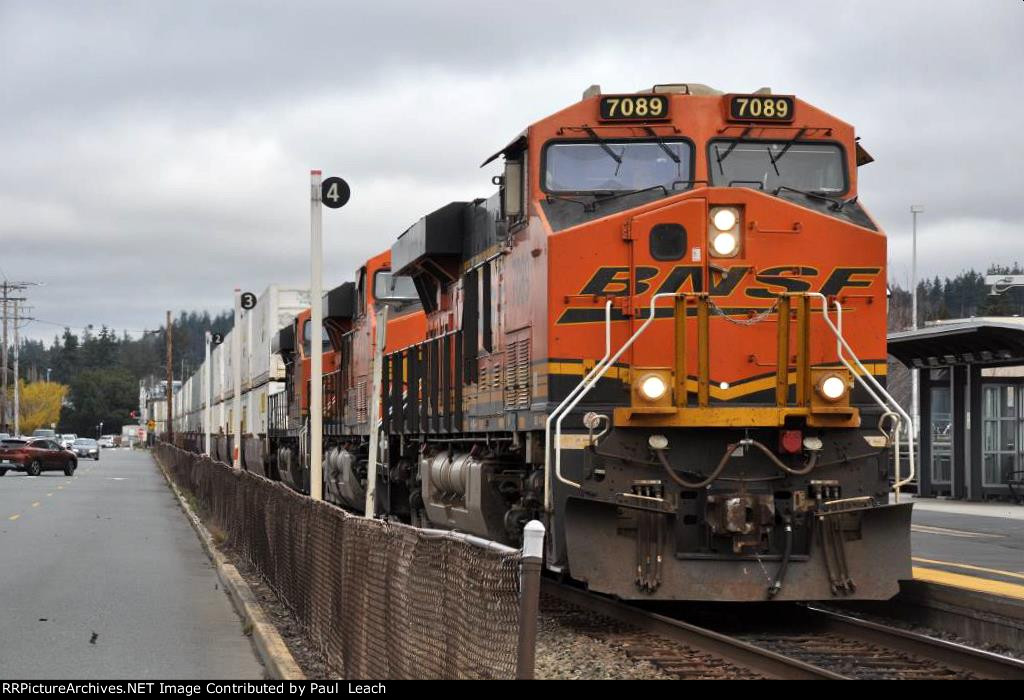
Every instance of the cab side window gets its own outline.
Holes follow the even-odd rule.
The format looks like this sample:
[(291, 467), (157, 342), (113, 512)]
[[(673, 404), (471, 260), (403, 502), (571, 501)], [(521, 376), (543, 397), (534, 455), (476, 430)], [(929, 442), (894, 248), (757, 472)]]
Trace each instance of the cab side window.
[(360, 269), (358, 276), (356, 303), (356, 317), (362, 317), (365, 313), (367, 303), (366, 290), (366, 268), (364, 267)]

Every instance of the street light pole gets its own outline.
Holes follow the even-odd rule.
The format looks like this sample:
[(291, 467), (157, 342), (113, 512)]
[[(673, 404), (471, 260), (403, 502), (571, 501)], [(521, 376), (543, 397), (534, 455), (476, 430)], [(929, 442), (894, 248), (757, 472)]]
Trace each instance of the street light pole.
[[(924, 211), (923, 206), (911, 205), (910, 210), (912, 214), (913, 225), (912, 242), (912, 279), (911, 283), (912, 303), (912, 329), (917, 330), (918, 324), (917, 240), (917, 216)], [(911, 370), (912, 376), (912, 416), (914, 435), (920, 435), (919, 397), (919, 371), (916, 367)]]

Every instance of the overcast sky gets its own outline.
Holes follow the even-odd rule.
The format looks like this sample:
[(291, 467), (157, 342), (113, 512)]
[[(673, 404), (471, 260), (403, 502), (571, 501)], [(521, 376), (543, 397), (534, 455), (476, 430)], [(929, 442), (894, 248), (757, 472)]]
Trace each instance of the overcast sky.
[(48, 339), (64, 325), (102, 324), (134, 331), (162, 324), (165, 309), (227, 309), (235, 286), (258, 292), (271, 282), (300, 283), (308, 279), (308, 171), (315, 166), (348, 179), (354, 191), (349, 207), (325, 216), (325, 287), (350, 279), (360, 260), (384, 248), (419, 216), (449, 201), (489, 195), (496, 167), (480, 170), (479, 163), (531, 122), (576, 100), (590, 83), (623, 93), (665, 82), (703, 82), (729, 92), (766, 87), (795, 94), (853, 124), (877, 162), (861, 169), (861, 199), (890, 235), (891, 278), (906, 285), (910, 275), (910, 204), (926, 206), (918, 227), (921, 274), (953, 274), (965, 268), (1024, 259), (1020, 163), (1024, 156), (1024, 4), (1020, 0), (789, 2), (678, 2), (642, 5), (619, 2), (316, 2), (132, 1), (117, 2), (0, 0), (0, 269), (8, 278), (38, 280), (47, 286), (29, 291), (35, 316), (54, 325), (32, 323), (25, 334)]

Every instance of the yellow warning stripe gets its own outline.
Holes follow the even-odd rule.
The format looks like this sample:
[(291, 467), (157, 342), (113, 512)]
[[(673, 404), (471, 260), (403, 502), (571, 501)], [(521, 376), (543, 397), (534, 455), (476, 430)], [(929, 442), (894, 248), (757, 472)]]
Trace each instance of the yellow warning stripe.
[(914, 579), (935, 583), (1012, 598), (1024, 600), (1024, 585), (991, 580), (933, 569), (918, 567), (913, 567), (912, 570)]
[(912, 557), (913, 561), (928, 564), (947, 566), (949, 567), (994, 574), (1024, 580), (1024, 573), (1018, 573), (966, 564), (927, 559), (916, 557)]
[[(775, 374), (735, 383), (724, 389), (716, 383), (710, 383), (710, 396), (716, 399), (727, 401), (754, 393), (774, 390), (776, 383)], [(583, 376), (591, 370), (595, 363), (591, 362), (569, 361), (571, 362), (555, 362), (541, 363), (547, 374), (562, 375)], [(624, 382), (630, 382), (630, 367), (612, 367), (602, 376), (606, 378), (617, 379)], [(872, 376), (887, 376), (887, 365), (883, 363), (869, 363), (864, 366)], [(698, 388), (696, 379), (687, 379), (687, 390), (695, 394)], [(815, 369), (844, 369), (837, 365), (814, 366)], [(796, 371), (791, 371), (787, 379), (792, 386), (796, 381)]]

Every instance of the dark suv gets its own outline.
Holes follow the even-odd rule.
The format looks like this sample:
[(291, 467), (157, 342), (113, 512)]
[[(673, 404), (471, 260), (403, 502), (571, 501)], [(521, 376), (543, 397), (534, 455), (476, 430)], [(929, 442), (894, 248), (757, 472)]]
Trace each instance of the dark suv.
[(63, 449), (55, 439), (45, 438), (9, 439), (0, 442), (0, 477), (10, 470), (26, 472), (29, 476), (37, 476), (43, 471), (63, 471), (65, 475), (71, 476), (77, 467), (77, 458), (73, 452)]

